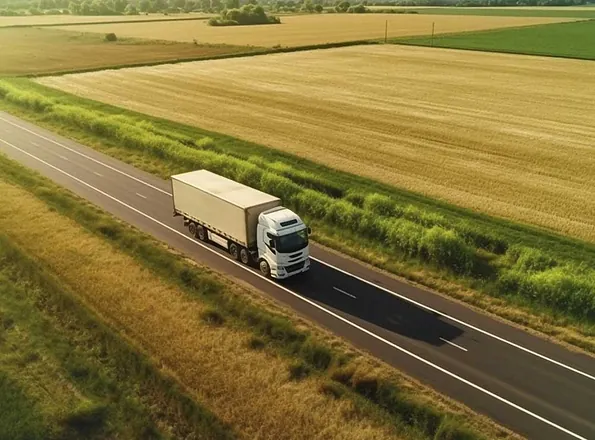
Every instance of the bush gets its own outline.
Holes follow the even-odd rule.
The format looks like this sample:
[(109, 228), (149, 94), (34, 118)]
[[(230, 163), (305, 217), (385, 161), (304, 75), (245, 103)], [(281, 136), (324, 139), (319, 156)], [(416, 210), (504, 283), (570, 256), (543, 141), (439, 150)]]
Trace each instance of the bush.
[(507, 256), (515, 269), (525, 272), (540, 272), (554, 267), (558, 264), (554, 259), (537, 249), (515, 245), (507, 250)]
[(420, 244), (420, 252), (422, 257), (440, 266), (450, 268), (457, 273), (463, 274), (467, 274), (472, 271), (474, 264), (474, 253), (458, 235), (453, 230), (446, 230), (438, 226), (436, 226), (428, 230), (424, 231)]
[(351, 6), (347, 9), (347, 13), (367, 13), (371, 11), (362, 4), (358, 4), (358, 5)]
[(304, 360), (318, 370), (326, 370), (330, 365), (333, 359), (333, 356), (330, 349), (327, 347), (319, 344), (309, 339), (302, 345), (301, 350), (301, 355)]
[(302, 361), (294, 361), (289, 367), (289, 373), (290, 379), (295, 380), (300, 380), (306, 377), (311, 374), (311, 368)]
[(238, 9), (227, 9), (222, 12), (219, 18), (212, 17), (207, 23), (211, 26), (251, 25), (264, 24), (277, 24), (281, 22), (279, 18), (271, 15), (266, 14), (262, 6), (250, 4), (247, 4)]
[(112, 42), (117, 41), (118, 39), (115, 33), (107, 33), (105, 36), (105, 41)]
[(371, 193), (366, 196), (363, 205), (364, 209), (368, 210), (382, 216), (392, 216), (395, 212), (395, 203), (387, 196), (375, 193)]

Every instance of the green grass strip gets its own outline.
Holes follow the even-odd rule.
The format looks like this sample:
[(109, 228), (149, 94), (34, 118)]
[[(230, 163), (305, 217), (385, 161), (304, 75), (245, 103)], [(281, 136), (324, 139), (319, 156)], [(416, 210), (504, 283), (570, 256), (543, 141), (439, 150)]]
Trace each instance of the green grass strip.
[(401, 44), (428, 46), (433, 46), (439, 48), (448, 48), (481, 51), (498, 52), (591, 60), (595, 60), (595, 20), (579, 21), (580, 22), (550, 24), (517, 28), (444, 35), (436, 35), (433, 40), (428, 36), (412, 38), (400, 38), (392, 41)]

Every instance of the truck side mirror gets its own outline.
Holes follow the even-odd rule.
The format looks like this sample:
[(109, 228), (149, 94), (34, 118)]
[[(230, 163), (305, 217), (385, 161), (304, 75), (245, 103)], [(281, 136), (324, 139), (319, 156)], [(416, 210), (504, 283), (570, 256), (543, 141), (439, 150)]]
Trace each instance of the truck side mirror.
[(269, 239), (269, 245), (271, 249), (275, 249), (275, 242), (272, 238), (270, 241)]
[(312, 231), (311, 227), (308, 227), (307, 229), (308, 235), (311, 235)]

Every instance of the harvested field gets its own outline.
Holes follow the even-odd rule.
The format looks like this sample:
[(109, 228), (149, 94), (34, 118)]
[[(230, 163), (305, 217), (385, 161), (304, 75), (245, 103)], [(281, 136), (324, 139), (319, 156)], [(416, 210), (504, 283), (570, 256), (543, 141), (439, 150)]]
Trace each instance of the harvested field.
[(324, 15), (283, 16), (281, 25), (269, 26), (244, 26), (212, 27), (203, 21), (183, 21), (163, 23), (140, 23), (83, 25), (74, 27), (68, 26), (61, 27), (62, 29), (101, 33), (114, 32), (121, 36), (189, 42), (196, 40), (203, 43), (219, 43), (270, 47), (278, 45), (287, 47), (384, 38), (386, 20), (388, 20), (388, 37), (396, 37), (414, 35), (423, 35), (431, 33), (432, 22), (436, 22), (436, 33), (446, 33), (532, 25), (565, 21), (570, 19), (550, 18), (441, 16), (399, 16), (392, 14), (371, 14), (367, 15), (355, 14), (326, 14)]
[(127, 65), (176, 60), (177, 59), (194, 59), (232, 53), (243, 52), (250, 49), (244, 47), (223, 45), (201, 45), (164, 41), (143, 41), (127, 39), (116, 42), (105, 42), (102, 35), (63, 31), (52, 28), (0, 28), (0, 46), (2, 50), (2, 61), (0, 65), (0, 75), (13, 75), (51, 73), (70, 70), (101, 68), (120, 65)]
[(211, 16), (214, 14), (203, 14), (194, 13), (190, 14), (168, 15), (161, 14), (139, 15), (103, 16), (89, 16), (67, 15), (52, 15), (0, 17), (0, 27), (13, 26), (42, 26), (64, 24), (86, 23), (109, 22), (130, 22), (145, 21), (149, 20), (154, 21), (165, 20), (169, 21), (177, 19), (199, 19)]
[(45, 78), (39, 82), (90, 98), (225, 133), (267, 145), (338, 168), (484, 212), (545, 227), (595, 242), (595, 75), (591, 62), (398, 46), (365, 46), (295, 54), (281, 54), (252, 58), (214, 61)]

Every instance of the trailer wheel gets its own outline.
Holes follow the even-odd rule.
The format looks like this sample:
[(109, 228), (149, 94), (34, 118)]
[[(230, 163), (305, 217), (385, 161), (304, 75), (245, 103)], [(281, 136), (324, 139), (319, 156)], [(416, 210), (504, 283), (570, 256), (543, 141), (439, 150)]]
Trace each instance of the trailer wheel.
[(235, 261), (239, 259), (239, 251), (238, 247), (235, 243), (231, 243), (229, 246), (229, 252)]
[(242, 247), (240, 251), (240, 259), (243, 264), (248, 265), (249, 265), (250, 261), (250, 254), (246, 248)]
[(196, 237), (197, 231), (197, 227), (196, 223), (192, 222), (190, 222), (188, 226), (189, 231), (191, 236), (194, 237)]
[(198, 226), (197, 231), (197, 236), (199, 239), (199, 240), (204, 242), (207, 241), (207, 233), (206, 229), (202, 226)]
[(259, 267), (262, 274), (264, 276), (268, 278), (270, 275), (270, 267), (267, 261), (263, 259), (262, 258), (259, 262)]

